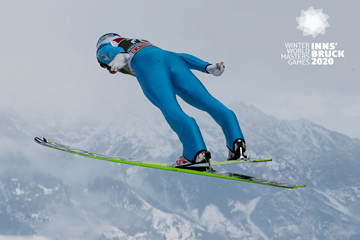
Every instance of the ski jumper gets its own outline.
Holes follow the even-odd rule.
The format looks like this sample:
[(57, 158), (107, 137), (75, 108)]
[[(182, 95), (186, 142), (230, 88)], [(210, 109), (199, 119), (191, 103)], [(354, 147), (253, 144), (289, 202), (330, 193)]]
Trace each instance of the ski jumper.
[(118, 53), (130, 53), (130, 58), (126, 66), (119, 71), (136, 77), (146, 97), (156, 106), (160, 109), (169, 125), (177, 134), (183, 145), (183, 156), (192, 162), (199, 151), (207, 150), (199, 128), (194, 118), (187, 115), (181, 108), (176, 98), (176, 95), (180, 96), (184, 101), (193, 106), (210, 114), (213, 119), (220, 125), (225, 136), (228, 148), (233, 151), (233, 144), (236, 139), (244, 139), (236, 115), (210, 94), (196, 76), (189, 70), (192, 69), (207, 73), (206, 67), (211, 64), (188, 54), (170, 52), (154, 46), (149, 42), (145, 40), (122, 38), (115, 38), (99, 47), (97, 54), (97, 58), (100, 64), (108, 65)]

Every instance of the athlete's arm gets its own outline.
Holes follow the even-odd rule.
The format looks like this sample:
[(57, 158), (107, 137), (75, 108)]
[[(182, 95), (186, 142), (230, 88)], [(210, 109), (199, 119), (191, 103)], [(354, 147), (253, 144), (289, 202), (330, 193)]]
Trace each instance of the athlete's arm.
[(181, 53), (177, 53), (184, 61), (190, 69), (192, 69), (200, 71), (206, 73), (208, 73), (206, 69), (207, 66), (211, 64), (200, 59), (189, 54)]

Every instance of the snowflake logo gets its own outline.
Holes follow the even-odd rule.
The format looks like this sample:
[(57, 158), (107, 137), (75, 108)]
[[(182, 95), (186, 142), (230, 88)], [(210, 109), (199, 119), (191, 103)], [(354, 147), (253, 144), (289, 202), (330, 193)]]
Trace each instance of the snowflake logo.
[(310, 35), (314, 38), (320, 33), (325, 35), (325, 31), (326, 27), (330, 27), (330, 26), (327, 21), (328, 20), (329, 16), (323, 13), (323, 9), (316, 9), (316, 10), (312, 7), (311, 7), (306, 11), (302, 10), (301, 15), (300, 17), (296, 18), (296, 19), (299, 24), (297, 28), (303, 31), (303, 35), (306, 36)]

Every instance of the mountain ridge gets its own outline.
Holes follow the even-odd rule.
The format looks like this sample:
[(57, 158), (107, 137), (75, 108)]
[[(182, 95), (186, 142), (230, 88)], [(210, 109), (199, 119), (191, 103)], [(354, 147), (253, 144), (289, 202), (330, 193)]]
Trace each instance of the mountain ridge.
[[(0, 150), (0, 215), (7, 224), (7, 229), (0, 229), (0, 234), (23, 235), (35, 234), (53, 239), (72, 239), (81, 238), (101, 240), (166, 238), (164, 239), (295, 239), (299, 237), (317, 239), (349, 239), (359, 236), (359, 217), (360, 207), (356, 204), (360, 197), (359, 177), (357, 176), (360, 141), (326, 129), (307, 120), (279, 120), (263, 113), (255, 107), (235, 102), (229, 106), (237, 115), (247, 142), (253, 153), (253, 158), (274, 158), (272, 163), (244, 164), (222, 167), (222, 169), (259, 177), (308, 185), (305, 189), (285, 190), (259, 185), (142, 168), (84, 158), (41, 147), (32, 142), (32, 137), (39, 135), (78, 148), (105, 154), (133, 157), (141, 161), (153, 160), (166, 162), (173, 161), (182, 153), (181, 144), (161, 115), (157, 114), (143, 118), (135, 112), (133, 117), (123, 111), (111, 124), (84, 122), (73, 124), (61, 124), (59, 120), (42, 127), (17, 119), (16, 115), (1, 114), (0, 131), (7, 130), (6, 134), (0, 136), (0, 140), (6, 143), (8, 148)], [(214, 159), (226, 158), (227, 151), (221, 130), (208, 115), (188, 108), (184, 110), (196, 119)]]

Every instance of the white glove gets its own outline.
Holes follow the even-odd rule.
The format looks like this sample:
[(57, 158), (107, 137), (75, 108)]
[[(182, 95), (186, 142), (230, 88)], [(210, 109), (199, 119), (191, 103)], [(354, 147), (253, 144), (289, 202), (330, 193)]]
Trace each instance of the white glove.
[(109, 65), (111, 67), (111, 71), (114, 72), (116, 72), (122, 68), (126, 65), (128, 60), (129, 60), (130, 55), (127, 53), (121, 53), (117, 54), (113, 60), (113, 61), (110, 62)]
[(225, 68), (224, 62), (220, 62), (220, 63), (209, 65), (206, 67), (207, 72), (209, 72), (209, 73), (214, 75), (215, 76), (219, 76), (224, 72)]

